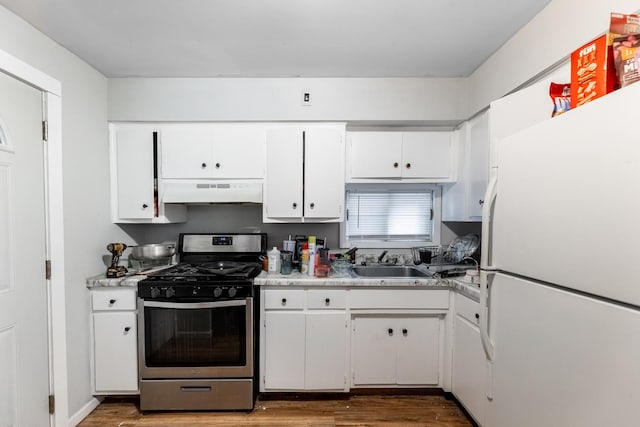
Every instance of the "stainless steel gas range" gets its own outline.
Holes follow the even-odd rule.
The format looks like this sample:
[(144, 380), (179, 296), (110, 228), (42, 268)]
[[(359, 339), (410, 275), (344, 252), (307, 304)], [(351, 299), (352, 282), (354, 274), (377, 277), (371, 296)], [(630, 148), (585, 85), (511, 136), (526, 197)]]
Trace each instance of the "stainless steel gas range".
[(256, 354), (257, 346), (255, 321), (257, 317), (253, 278), (263, 269), (259, 259), (266, 251), (266, 234), (180, 234), (178, 246), (179, 265), (154, 273), (138, 283), (140, 410), (248, 410), (253, 408), (256, 390)]

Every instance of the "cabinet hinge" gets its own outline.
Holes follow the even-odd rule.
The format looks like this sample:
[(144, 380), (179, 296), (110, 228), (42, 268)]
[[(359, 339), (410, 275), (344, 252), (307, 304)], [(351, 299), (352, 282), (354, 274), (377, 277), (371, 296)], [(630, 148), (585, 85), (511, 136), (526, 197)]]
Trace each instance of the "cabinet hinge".
[(48, 396), (49, 414), (54, 414), (55, 410), (55, 397), (54, 395), (50, 395)]
[(46, 121), (42, 121), (42, 137), (43, 141), (48, 141), (48, 121), (44, 120)]
[(45, 263), (45, 278), (46, 280), (50, 280), (51, 278), (51, 260), (46, 260)]

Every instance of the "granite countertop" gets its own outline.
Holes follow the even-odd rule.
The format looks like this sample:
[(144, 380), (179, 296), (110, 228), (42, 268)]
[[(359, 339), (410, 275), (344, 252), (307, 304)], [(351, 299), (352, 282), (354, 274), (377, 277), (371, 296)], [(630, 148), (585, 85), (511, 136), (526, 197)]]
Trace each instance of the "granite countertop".
[(137, 287), (138, 281), (148, 277), (143, 274), (133, 274), (118, 278), (107, 278), (105, 274), (98, 275), (87, 278), (86, 283), (87, 288), (112, 287)]
[(137, 287), (138, 281), (147, 278), (147, 274), (172, 267), (174, 265), (166, 265), (144, 270), (144, 272), (140, 272), (132, 269), (124, 276), (119, 278), (107, 278), (105, 273), (87, 278), (86, 283), (87, 288), (112, 287)]
[[(269, 274), (264, 271), (254, 279), (255, 286), (289, 286), (312, 287), (412, 287), (440, 289), (452, 289), (474, 300), (479, 302), (479, 284), (469, 282), (466, 277), (448, 278), (384, 278), (359, 277), (353, 274), (345, 277), (336, 276), (324, 278), (319, 278), (298, 272), (294, 272), (289, 275), (275, 274)], [(142, 274), (134, 272), (120, 278), (106, 278), (105, 274), (89, 277), (86, 282), (87, 288), (116, 287), (137, 287), (138, 281), (146, 278), (146, 272)]]
[(415, 287), (441, 289), (443, 288), (455, 290), (474, 300), (479, 301), (479, 285), (476, 283), (471, 283), (462, 277), (458, 278), (383, 278), (360, 277), (353, 275), (341, 277), (337, 276), (325, 278), (319, 278), (296, 272), (291, 273), (290, 275), (274, 274), (269, 274), (263, 271), (259, 276), (254, 279), (255, 286), (282, 286), (323, 287), (329, 286), (336, 287)]

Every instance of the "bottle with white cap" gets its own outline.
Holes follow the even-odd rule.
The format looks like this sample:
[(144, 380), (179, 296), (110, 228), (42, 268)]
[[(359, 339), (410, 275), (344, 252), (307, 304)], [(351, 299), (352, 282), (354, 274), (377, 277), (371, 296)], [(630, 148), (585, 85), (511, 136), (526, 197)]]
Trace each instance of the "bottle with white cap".
[(268, 273), (270, 274), (279, 273), (281, 268), (280, 251), (274, 245), (273, 249), (267, 252), (268, 260)]

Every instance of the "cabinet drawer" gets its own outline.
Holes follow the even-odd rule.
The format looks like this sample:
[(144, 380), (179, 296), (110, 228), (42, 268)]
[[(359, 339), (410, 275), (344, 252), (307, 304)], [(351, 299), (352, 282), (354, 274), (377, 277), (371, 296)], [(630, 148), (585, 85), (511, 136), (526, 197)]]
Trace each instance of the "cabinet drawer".
[(309, 290), (307, 296), (307, 307), (310, 309), (346, 309), (346, 291), (342, 290), (323, 290), (315, 289), (313, 290)]
[(265, 290), (265, 309), (303, 309), (305, 301), (305, 290), (290, 290)]
[(456, 306), (456, 314), (467, 320), (473, 324), (477, 325), (479, 322), (480, 304), (473, 300), (460, 294), (456, 294), (455, 302)]
[(92, 290), (91, 293), (92, 307), (93, 311), (124, 310), (136, 310), (136, 290), (132, 288), (130, 289), (106, 289)]
[(403, 289), (399, 290), (391, 289), (378, 290), (372, 289), (356, 289), (351, 291), (350, 300), (350, 308), (355, 309), (369, 309), (373, 308), (388, 309), (448, 309), (449, 305), (449, 290), (417, 289)]

